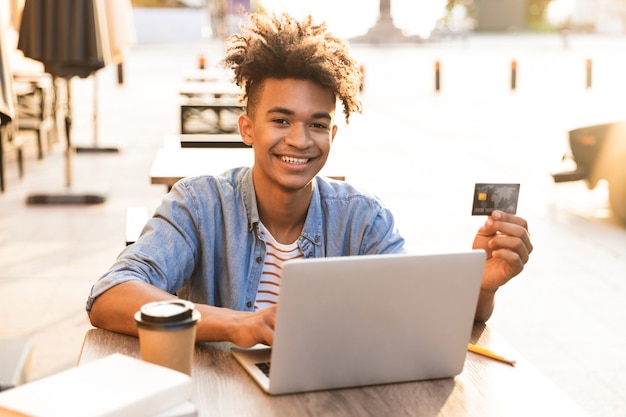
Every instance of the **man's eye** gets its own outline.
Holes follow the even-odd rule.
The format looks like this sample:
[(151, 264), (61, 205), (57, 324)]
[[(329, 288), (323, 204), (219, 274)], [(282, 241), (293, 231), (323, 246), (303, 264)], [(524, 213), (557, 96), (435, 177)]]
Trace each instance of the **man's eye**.
[(278, 124), (285, 125), (283, 124), (288, 124), (288, 121), (286, 119), (278, 118), (276, 119), (274, 119), (273, 122)]

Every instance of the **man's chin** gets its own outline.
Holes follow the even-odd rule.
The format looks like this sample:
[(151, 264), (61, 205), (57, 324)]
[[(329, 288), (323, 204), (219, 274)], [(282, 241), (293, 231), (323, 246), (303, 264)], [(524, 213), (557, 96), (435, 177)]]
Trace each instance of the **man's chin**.
[(305, 189), (310, 188), (314, 177), (307, 179), (298, 178), (300, 179), (287, 179), (282, 181), (281, 184), (283, 188), (290, 191), (295, 192), (301, 191)]
[(311, 186), (312, 182), (319, 171), (313, 172), (286, 175), (280, 178), (280, 182), (284, 189), (288, 189), (294, 191), (299, 191), (303, 189), (307, 188)]

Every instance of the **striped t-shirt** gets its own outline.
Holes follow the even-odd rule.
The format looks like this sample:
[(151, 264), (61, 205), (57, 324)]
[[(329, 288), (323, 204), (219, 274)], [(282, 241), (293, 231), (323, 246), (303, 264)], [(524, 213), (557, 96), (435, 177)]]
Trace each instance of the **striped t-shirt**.
[(266, 253), (260, 283), (258, 288), (255, 306), (255, 311), (278, 303), (283, 263), (291, 259), (300, 258), (304, 256), (299, 247), (297, 241), (287, 245), (279, 243), (260, 222), (260, 230), (261, 238), (266, 244)]

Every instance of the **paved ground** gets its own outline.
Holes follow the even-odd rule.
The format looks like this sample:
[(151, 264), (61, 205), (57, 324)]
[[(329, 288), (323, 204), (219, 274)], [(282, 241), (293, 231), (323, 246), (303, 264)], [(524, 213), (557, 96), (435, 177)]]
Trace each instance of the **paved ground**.
[[(340, 131), (332, 157), (343, 164), (348, 179), (380, 195), (397, 215), (398, 223), (410, 244), (428, 251), (467, 247), (482, 219), (469, 216), (474, 182), (514, 181), (522, 183), (519, 212), (529, 220), (536, 250), (525, 272), (499, 292), (497, 310), (489, 324), (594, 417), (621, 416), (626, 405), (626, 333), (624, 329), (626, 280), (626, 229), (615, 222), (607, 208), (605, 187), (588, 191), (582, 183), (554, 185), (549, 175), (565, 150), (567, 130), (585, 124), (624, 119), (622, 98), (626, 92), (626, 63), (621, 58), (626, 42), (624, 38), (573, 37), (567, 49), (556, 36), (510, 35), (500, 36), (476, 35), (467, 39), (427, 45), (374, 47), (354, 44), (354, 53), (365, 66), (364, 114)], [(91, 284), (111, 263), (124, 244), (124, 214), (127, 206), (144, 205), (154, 209), (165, 189), (149, 183), (149, 166), (165, 135), (178, 132), (178, 88), (185, 73), (194, 69), (198, 54), (205, 52), (213, 63), (222, 51), (218, 45), (207, 44), (143, 45), (132, 49), (125, 65), (125, 84), (116, 85), (114, 68), (98, 72), (98, 137), (100, 145), (122, 146), (121, 154), (76, 155), (73, 159), (72, 192), (93, 192), (106, 194), (106, 204), (89, 207), (34, 207), (23, 204), (27, 194), (42, 192), (64, 193), (63, 148), (59, 143), (39, 162), (32, 148), (27, 153), (26, 178), (18, 180), (14, 161), (9, 161), (7, 191), (0, 198), (0, 337), (28, 337), (35, 343), (31, 380), (74, 366), (85, 330), (89, 328), (83, 305)], [(92, 79), (73, 81), (75, 143), (92, 144)], [(592, 57), (595, 73), (591, 90), (585, 87), (585, 60)], [(514, 58), (518, 64), (517, 90), (510, 90), (510, 63)], [(434, 61), (441, 61), (441, 91), (434, 91)]]

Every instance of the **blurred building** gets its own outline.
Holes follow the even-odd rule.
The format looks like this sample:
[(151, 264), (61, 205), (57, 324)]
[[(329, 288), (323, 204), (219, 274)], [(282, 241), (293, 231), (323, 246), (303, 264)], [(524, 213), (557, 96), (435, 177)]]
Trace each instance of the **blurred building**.
[(475, 29), (481, 31), (521, 30), (527, 28), (527, 0), (474, 0), (476, 19)]
[(478, 31), (540, 30), (567, 30), (606, 33), (626, 33), (626, 0), (474, 0), (472, 1), (463, 1), (472, 11), (471, 15), (475, 20), (474, 28)]

